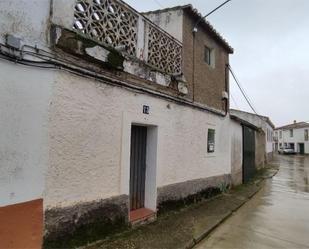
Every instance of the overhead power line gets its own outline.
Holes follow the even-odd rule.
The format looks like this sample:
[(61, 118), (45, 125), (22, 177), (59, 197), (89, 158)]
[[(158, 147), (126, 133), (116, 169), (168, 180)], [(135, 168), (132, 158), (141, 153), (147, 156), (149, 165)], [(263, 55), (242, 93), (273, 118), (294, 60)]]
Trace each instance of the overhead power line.
[(204, 16), (199, 19), (195, 24), (193, 30), (193, 32), (197, 32), (197, 28), (200, 22), (205, 19), (212, 14), (222, 7), (226, 4), (232, 0), (226, 0), (225, 2), (220, 5)]
[(153, 0), (154, 2), (162, 8), (164, 8), (164, 6), (157, 0)]
[(237, 85), (245, 99), (248, 104), (252, 110), (256, 115), (260, 116), (257, 112), (250, 100), (246, 93), (245, 94), (245, 90), (242, 88), (240, 83), (232, 69), (230, 65), (228, 65), (229, 71), (231, 72), (232, 76), (234, 79)]
[(234, 71), (230, 65), (228, 65), (230, 69), (230, 71), (232, 71), (233, 76), (238, 85), (238, 86), (243, 94), (245, 95), (244, 97), (249, 101), (251, 105), (254, 109), (257, 113), (258, 112), (257, 108), (255, 106), (252, 102), (251, 98), (250, 98), (242, 85), (239, 80)]

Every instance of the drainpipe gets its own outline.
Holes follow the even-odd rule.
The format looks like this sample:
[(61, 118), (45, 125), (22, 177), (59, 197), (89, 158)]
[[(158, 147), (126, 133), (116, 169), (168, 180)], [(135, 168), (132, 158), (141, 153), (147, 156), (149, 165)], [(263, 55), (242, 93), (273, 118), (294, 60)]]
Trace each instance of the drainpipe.
[(195, 102), (195, 44), (196, 36), (196, 32), (193, 31), (192, 36), (193, 34), (193, 59), (192, 72), (193, 70), (192, 75), (193, 73), (192, 78), (192, 86), (193, 98), (193, 102)]
[(229, 78), (229, 64), (226, 64), (225, 67), (225, 90), (228, 94), (228, 99), (224, 99), (223, 101), (225, 101), (225, 116), (227, 116), (229, 109), (230, 105), (229, 107), (230, 95)]

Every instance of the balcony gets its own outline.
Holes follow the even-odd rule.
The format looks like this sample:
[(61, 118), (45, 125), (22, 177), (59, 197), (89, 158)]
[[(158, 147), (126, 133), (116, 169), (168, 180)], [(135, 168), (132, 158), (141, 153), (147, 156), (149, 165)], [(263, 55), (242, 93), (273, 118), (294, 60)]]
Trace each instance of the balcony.
[(147, 65), (160, 72), (171, 75), (180, 75), (182, 71), (182, 44), (172, 36), (161, 29), (135, 10), (120, 0), (54, 0), (53, 13), (53, 17), (52, 22), (55, 24), (75, 32), (84, 37), (92, 40), (105, 47), (117, 50), (134, 60), (142, 61)]

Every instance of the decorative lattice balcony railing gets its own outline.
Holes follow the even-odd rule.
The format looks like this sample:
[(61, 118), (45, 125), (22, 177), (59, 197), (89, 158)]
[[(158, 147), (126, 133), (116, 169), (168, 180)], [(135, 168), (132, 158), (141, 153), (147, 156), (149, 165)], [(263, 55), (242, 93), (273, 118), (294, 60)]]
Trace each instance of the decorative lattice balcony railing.
[(181, 73), (182, 55), (182, 44), (170, 35), (152, 23), (150, 21), (120, 0), (76, 0), (74, 12), (74, 20), (73, 29), (99, 42), (116, 49), (124, 49), (127, 54), (143, 60), (151, 66), (164, 72), (172, 74), (177, 74)]
[(148, 63), (154, 66), (163, 71), (166, 71), (172, 73), (181, 73), (182, 48), (181, 44), (177, 43), (173, 38), (167, 35), (157, 28), (155, 25), (149, 24), (148, 35)]
[(74, 23), (74, 29), (78, 30), (94, 39), (113, 47), (125, 46), (127, 53), (134, 56), (136, 54), (137, 46), (137, 28), (138, 16), (134, 13), (113, 0), (77, 0), (75, 8)]

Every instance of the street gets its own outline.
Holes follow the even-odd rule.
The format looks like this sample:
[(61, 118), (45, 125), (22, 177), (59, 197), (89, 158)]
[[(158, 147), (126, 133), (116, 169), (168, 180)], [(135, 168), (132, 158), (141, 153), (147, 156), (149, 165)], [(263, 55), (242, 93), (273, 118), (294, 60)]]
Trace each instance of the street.
[(196, 247), (200, 249), (209, 248), (261, 249), (268, 248), (309, 248), (309, 184), (308, 180), (309, 174), (309, 157), (299, 156), (276, 156), (274, 163), (280, 164), (280, 169), (278, 173), (272, 180), (268, 180), (266, 184), (261, 191), (218, 228), (207, 238)]

